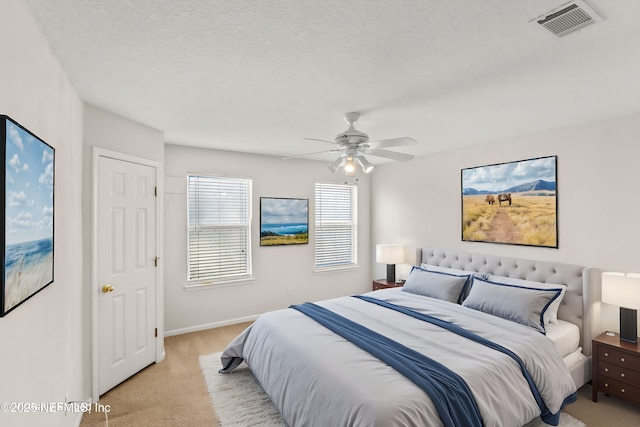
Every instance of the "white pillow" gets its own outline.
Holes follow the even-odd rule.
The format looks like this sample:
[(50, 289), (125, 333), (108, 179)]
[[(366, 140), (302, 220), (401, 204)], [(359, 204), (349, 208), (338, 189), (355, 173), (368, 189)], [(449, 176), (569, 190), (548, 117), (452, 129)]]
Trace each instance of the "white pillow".
[[(478, 278), (487, 279), (488, 275), (487, 273), (469, 271), (433, 265), (422, 263), (421, 268), (428, 271), (441, 272), (456, 275), (471, 275)], [(464, 288), (459, 302), (461, 303), (468, 295), (472, 285), (472, 280), (469, 280), (468, 284)]]
[(465, 287), (471, 281), (471, 275), (456, 275), (445, 273), (428, 271), (414, 266), (409, 275), (402, 288), (403, 291), (456, 303), (460, 301), (461, 295)]
[(497, 283), (482, 279), (474, 278), (472, 288), (468, 296), (461, 305), (531, 327), (542, 333), (545, 333), (543, 317), (551, 302), (558, 297), (561, 291), (559, 288), (553, 289), (540, 289), (524, 287), (508, 284)]
[(557, 313), (563, 298), (566, 292), (567, 286), (554, 284), (537, 282), (521, 279), (512, 278), (501, 276), (490, 275), (487, 279), (496, 283), (512, 284), (512, 285), (530, 288), (545, 289), (561, 289), (561, 295), (553, 301), (550, 306), (545, 312), (544, 319), (544, 323), (558, 323)]

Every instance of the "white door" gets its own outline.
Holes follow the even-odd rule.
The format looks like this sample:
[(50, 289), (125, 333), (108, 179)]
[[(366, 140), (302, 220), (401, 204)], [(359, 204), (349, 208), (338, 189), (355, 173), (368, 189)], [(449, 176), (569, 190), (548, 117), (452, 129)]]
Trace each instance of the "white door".
[(99, 390), (100, 395), (155, 361), (157, 269), (156, 248), (156, 170), (151, 166), (100, 156), (97, 207), (97, 243), (98, 328)]

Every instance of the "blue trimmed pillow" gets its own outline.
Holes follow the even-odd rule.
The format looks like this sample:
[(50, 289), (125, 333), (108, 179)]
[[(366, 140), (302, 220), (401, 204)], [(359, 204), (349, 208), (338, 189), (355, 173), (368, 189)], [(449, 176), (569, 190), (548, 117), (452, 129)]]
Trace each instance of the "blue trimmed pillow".
[(513, 321), (533, 328), (544, 334), (545, 332), (543, 316), (552, 302), (560, 296), (562, 290), (560, 288), (550, 289), (533, 288), (493, 282), (478, 278), (473, 278), (473, 285), (469, 294), (462, 304), (464, 306)]
[[(441, 272), (447, 273), (455, 275), (471, 275), (479, 278), (486, 279), (490, 276), (486, 273), (469, 271), (440, 266), (421, 263), (421, 268), (428, 271)], [(468, 284), (465, 287), (462, 294), (459, 302), (461, 303), (468, 295), (472, 284), (472, 280), (469, 280)]]
[(508, 284), (530, 288), (545, 289), (561, 289), (561, 293), (559, 297), (553, 300), (549, 307), (544, 314), (544, 323), (558, 323), (558, 319), (557, 316), (559, 308), (567, 289), (566, 285), (553, 284), (537, 282), (523, 279), (519, 279), (501, 276), (490, 275), (487, 278), (490, 282)]
[(420, 295), (436, 298), (455, 303), (460, 303), (462, 295), (465, 289), (471, 281), (471, 275), (456, 275), (447, 273), (427, 271), (419, 267), (414, 266), (401, 290)]

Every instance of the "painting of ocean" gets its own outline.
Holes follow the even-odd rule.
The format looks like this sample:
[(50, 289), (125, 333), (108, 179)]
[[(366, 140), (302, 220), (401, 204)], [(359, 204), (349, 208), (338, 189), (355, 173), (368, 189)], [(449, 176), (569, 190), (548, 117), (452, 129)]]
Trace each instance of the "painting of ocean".
[(42, 239), (42, 240), (20, 243), (7, 246), (5, 256), (5, 312), (9, 310), (48, 284), (53, 281), (53, 238)]
[(54, 162), (55, 152), (54, 148), (5, 115), (0, 115), (0, 143), (4, 143), (5, 153), (4, 202), (3, 234), (0, 234), (4, 251), (4, 268), (0, 284), (0, 318), (54, 281)]
[(261, 215), (260, 230), (260, 246), (268, 246), (308, 244), (308, 199), (276, 198), (261, 197), (260, 202), (260, 211)]

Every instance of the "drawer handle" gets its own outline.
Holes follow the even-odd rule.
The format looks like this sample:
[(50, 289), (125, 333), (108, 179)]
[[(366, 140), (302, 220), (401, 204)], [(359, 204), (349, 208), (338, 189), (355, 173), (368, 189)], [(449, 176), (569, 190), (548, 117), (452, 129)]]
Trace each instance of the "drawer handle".
[(625, 362), (625, 359), (623, 358), (621, 358), (621, 362)]
[(609, 386), (608, 383), (605, 383), (604, 386), (607, 387)]
[(606, 351), (604, 354), (605, 357), (608, 357), (609, 355)]
[(624, 393), (625, 391), (624, 387), (622, 390), (621, 388), (621, 392)]
[(621, 377), (623, 377), (624, 379), (625, 375), (624, 373), (623, 373), (621, 373)]
[(609, 371), (608, 368), (605, 368), (604, 371), (607, 372)]

